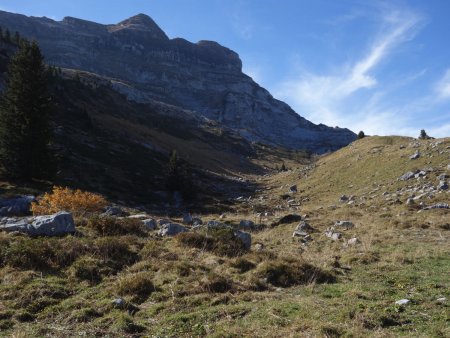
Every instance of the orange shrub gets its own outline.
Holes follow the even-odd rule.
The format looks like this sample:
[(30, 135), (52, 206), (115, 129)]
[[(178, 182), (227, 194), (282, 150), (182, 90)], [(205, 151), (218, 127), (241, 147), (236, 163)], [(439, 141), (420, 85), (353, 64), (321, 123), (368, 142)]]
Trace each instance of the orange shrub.
[(74, 190), (62, 187), (54, 186), (52, 193), (45, 193), (43, 197), (37, 202), (33, 202), (31, 209), (34, 215), (39, 215), (52, 214), (61, 211), (66, 211), (71, 212), (75, 215), (81, 216), (89, 213), (101, 211), (107, 204), (107, 201), (100, 195), (94, 193), (82, 191), (78, 189)]

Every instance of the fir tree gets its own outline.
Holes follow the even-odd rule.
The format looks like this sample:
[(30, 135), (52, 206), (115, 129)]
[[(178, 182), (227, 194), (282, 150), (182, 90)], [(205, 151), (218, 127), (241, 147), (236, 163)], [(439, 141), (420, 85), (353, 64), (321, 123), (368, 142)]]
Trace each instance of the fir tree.
[(180, 192), (185, 200), (195, 197), (195, 191), (194, 186), (192, 180), (192, 171), (189, 163), (179, 158), (177, 152), (173, 150), (170, 157), (167, 169), (166, 184), (168, 190), (172, 192)]
[(16, 54), (12, 59), (8, 69), (8, 76), (7, 87), (0, 103), (0, 174), (8, 178), (28, 180), (35, 178), (50, 178), (54, 172), (53, 161), (48, 148), (50, 142), (51, 132), (49, 121), (50, 109), (48, 91), (47, 93), (48, 74), (38, 45), (34, 43), (23, 42)]
[(430, 137), (429, 137), (424, 129), (423, 128), (420, 132), (419, 139), (430, 139)]
[(357, 136), (359, 140), (360, 139), (361, 139), (365, 137), (365, 133), (362, 131), (360, 131)]

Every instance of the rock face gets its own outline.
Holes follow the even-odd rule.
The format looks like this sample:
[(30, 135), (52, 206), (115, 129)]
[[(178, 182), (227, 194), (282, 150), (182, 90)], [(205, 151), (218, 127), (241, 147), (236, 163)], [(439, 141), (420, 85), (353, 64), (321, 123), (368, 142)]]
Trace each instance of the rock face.
[(46, 18), (29, 17), (0, 11), (1, 27), (20, 32), (22, 36), (39, 42), (48, 63), (59, 67), (82, 70), (97, 74), (110, 81), (113, 88), (125, 94), (130, 99), (141, 103), (160, 101), (192, 111), (207, 118), (220, 122), (223, 126), (233, 129), (248, 140), (300, 149), (305, 149), (320, 153), (341, 148), (356, 139), (356, 135), (347, 129), (333, 128), (321, 124), (316, 125), (298, 115), (287, 104), (276, 99), (267, 91), (242, 72), (242, 63), (237, 53), (212, 41), (201, 41), (193, 43), (180, 38), (169, 39), (151, 18), (143, 14), (132, 17), (117, 24), (105, 25), (69, 17), (56, 21)]

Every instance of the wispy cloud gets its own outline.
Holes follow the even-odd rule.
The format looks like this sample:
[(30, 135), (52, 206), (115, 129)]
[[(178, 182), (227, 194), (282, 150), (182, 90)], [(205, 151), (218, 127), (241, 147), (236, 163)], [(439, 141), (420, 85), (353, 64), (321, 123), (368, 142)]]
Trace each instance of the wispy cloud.
[[(378, 23), (378, 30), (376, 36), (368, 37), (369, 41), (368, 46), (360, 59), (353, 60), (347, 64), (337, 65), (333, 68), (340, 70), (325, 74), (302, 69), (297, 76), (286, 80), (278, 86), (277, 95), (289, 102), (303, 115), (317, 123), (321, 122), (332, 126), (336, 125), (348, 127), (355, 131), (363, 130), (373, 134), (403, 133), (412, 134), (413, 130), (408, 128), (408, 113), (403, 112), (405, 107), (395, 105), (387, 106), (383, 100), (394, 89), (416, 80), (425, 74), (426, 70), (422, 69), (414, 74), (402, 77), (395, 83), (380, 83), (376, 70), (383, 63), (387, 63), (398, 47), (414, 38), (424, 23), (423, 15), (405, 8), (384, 7), (378, 8), (375, 19)], [(442, 95), (450, 98), (450, 69), (440, 87)], [(350, 20), (356, 15), (363, 15), (358, 12), (349, 16)]]
[(450, 99), (450, 69), (447, 69), (444, 74), (444, 75), (440, 81), (436, 84), (435, 89), (440, 99), (446, 99), (444, 100)]

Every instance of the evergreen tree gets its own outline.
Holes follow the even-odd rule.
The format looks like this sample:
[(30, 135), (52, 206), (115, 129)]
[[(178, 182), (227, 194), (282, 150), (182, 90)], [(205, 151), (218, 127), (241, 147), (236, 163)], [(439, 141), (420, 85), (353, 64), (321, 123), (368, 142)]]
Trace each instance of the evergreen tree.
[(4, 40), (7, 42), (11, 42), (11, 35), (9, 30), (7, 29), (6, 29), (4, 37)]
[(50, 142), (51, 132), (49, 121), (50, 110), (49, 97), (47, 92), (48, 74), (38, 45), (34, 43), (23, 42), (16, 54), (12, 59), (8, 69), (8, 76), (7, 87), (0, 103), (0, 174), (5, 177), (27, 180), (34, 178), (50, 178), (54, 172), (53, 161), (48, 148)]
[(362, 131), (360, 131), (357, 136), (359, 140), (360, 139), (361, 139), (365, 137), (365, 133)]
[(194, 186), (192, 180), (192, 171), (190, 165), (185, 161), (180, 158), (175, 150), (173, 150), (170, 157), (167, 170), (166, 183), (167, 189), (172, 192), (178, 191), (182, 194), (183, 198), (187, 200), (195, 197), (195, 191)]
[(16, 31), (15, 33), (13, 42), (19, 46), (21, 42), (21, 38), (19, 32)]
[(431, 137), (429, 137), (424, 129), (423, 128), (420, 132), (419, 140), (420, 139), (428, 139)]

